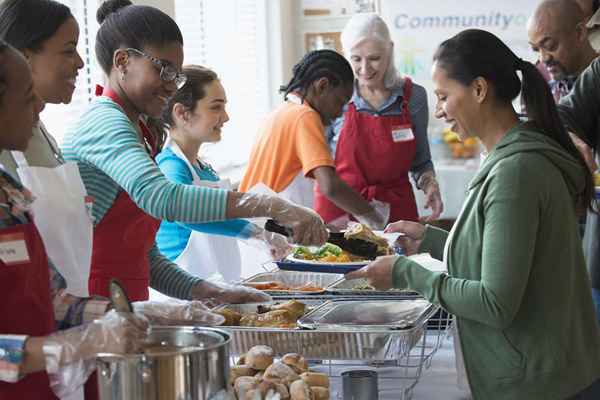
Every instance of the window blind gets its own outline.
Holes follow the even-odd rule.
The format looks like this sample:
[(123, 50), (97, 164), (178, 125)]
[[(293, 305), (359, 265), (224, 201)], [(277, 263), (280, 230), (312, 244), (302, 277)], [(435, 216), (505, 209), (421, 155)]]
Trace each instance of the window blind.
[(244, 164), (248, 158), (260, 121), (270, 109), (268, 87), (268, 44), (266, 31), (267, 0), (190, 1), (182, 0), (175, 0), (175, 18), (181, 29), (184, 37), (185, 64), (199, 64), (211, 68), (218, 74), (225, 89), (228, 100), (227, 109), (230, 119), (223, 128), (222, 141), (218, 144), (202, 146), (201, 156), (211, 162), (216, 169), (221, 170)]
[(68, 127), (77, 120), (93, 97), (96, 83), (101, 83), (102, 75), (101, 71), (97, 64), (94, 52), (95, 37), (98, 27), (95, 17), (97, 6), (97, 0), (61, 0), (60, 2), (68, 6), (79, 25), (80, 34), (77, 49), (84, 62), (84, 67), (79, 71), (76, 84), (76, 88), (70, 105), (58, 104), (47, 104), (41, 115), (41, 119), (48, 130), (56, 139), (60, 143)]

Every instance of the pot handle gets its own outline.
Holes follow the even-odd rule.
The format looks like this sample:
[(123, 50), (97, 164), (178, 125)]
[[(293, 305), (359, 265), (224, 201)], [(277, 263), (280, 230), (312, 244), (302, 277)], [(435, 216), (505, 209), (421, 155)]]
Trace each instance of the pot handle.
[(115, 371), (111, 368), (111, 363), (101, 360), (97, 360), (98, 366), (98, 370), (100, 374), (103, 378), (109, 382), (113, 379)]
[(140, 374), (141, 378), (144, 383), (149, 383), (152, 379), (152, 360), (149, 359), (144, 355), (141, 360), (138, 371)]

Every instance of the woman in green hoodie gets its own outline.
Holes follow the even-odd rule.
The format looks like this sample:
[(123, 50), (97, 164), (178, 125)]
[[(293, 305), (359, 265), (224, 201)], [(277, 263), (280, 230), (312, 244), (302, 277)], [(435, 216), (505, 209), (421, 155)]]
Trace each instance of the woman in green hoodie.
[[(519, 58), (493, 34), (479, 30), (467, 30), (442, 43), (434, 56), (432, 75), (437, 98), (436, 117), (445, 119), (462, 138), (478, 137), (485, 148), (487, 155), (474, 179), (470, 183), (466, 203), (450, 233), (414, 222), (400, 221), (390, 225), (386, 230), (406, 233), (402, 242), (407, 254), (426, 251), (446, 263), (448, 274), (430, 271), (408, 258), (401, 256), (382, 257), (347, 278), (367, 278), (377, 288), (411, 288), (455, 315), (467, 378), (474, 399), (493, 400), (531, 400), (600, 399), (600, 333), (595, 317), (581, 245), (577, 230), (577, 212), (591, 206), (593, 185), (589, 171), (561, 124), (549, 89), (534, 65)], [(511, 102), (521, 93), (527, 108), (529, 120), (522, 124)]]

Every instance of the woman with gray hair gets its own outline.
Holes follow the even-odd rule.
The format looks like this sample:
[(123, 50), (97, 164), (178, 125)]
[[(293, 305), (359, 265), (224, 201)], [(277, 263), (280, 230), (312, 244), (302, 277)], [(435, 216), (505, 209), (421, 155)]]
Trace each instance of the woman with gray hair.
[[(388, 28), (383, 20), (376, 14), (358, 14), (353, 16), (344, 29), (341, 37), (344, 53), (352, 66), (355, 76), (354, 93), (342, 116), (331, 125), (328, 133), (330, 145), (335, 156), (336, 172), (347, 183), (369, 201), (377, 201), (390, 204), (390, 221), (406, 220), (415, 221), (419, 219), (415, 198), (408, 176), (410, 172), (418, 188), (424, 192), (426, 197), (425, 207), (432, 209), (432, 215), (425, 217), (427, 221), (437, 219), (444, 210), (431, 159), (427, 136), (428, 116), (427, 96), (424, 88), (399, 74), (394, 66), (393, 47)], [(343, 225), (350, 217), (322, 195), (317, 187), (315, 201), (315, 209), (328, 224)]]

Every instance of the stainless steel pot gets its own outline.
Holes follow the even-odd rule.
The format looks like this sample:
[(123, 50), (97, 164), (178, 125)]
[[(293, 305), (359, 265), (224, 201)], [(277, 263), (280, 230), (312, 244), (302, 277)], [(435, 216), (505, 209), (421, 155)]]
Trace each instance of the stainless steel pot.
[(228, 333), (219, 329), (199, 327), (154, 327), (149, 336), (149, 345), (146, 354), (119, 355), (111, 354), (100, 354), (97, 359), (100, 400), (207, 400), (221, 396), (228, 389), (229, 361), (229, 347), (230, 337)]

